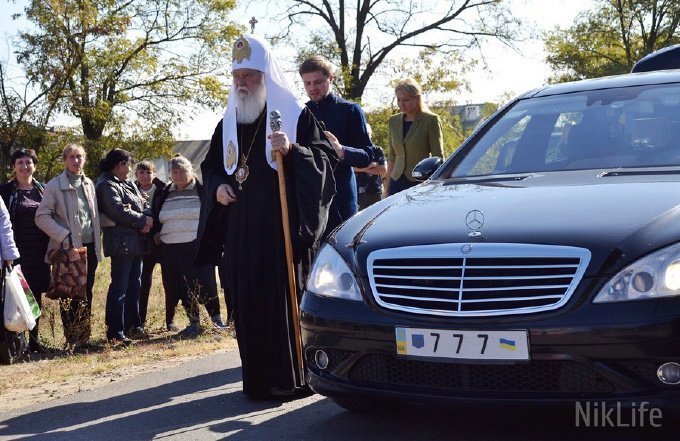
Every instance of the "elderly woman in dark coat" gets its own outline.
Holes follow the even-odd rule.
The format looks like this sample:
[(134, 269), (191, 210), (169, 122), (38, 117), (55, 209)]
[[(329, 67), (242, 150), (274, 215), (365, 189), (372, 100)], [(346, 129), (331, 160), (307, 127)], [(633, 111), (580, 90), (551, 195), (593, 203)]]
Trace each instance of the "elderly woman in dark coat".
[[(35, 225), (35, 214), (44, 194), (44, 185), (33, 178), (38, 159), (33, 149), (18, 149), (10, 156), (10, 161), (14, 169), (14, 178), (0, 187), (0, 194), (9, 212), (15, 241), (21, 257), (16, 263), (21, 264), (22, 271), (39, 305), (42, 306), (42, 294), (48, 290), (50, 279), (49, 266), (44, 260), (50, 238)], [(39, 340), (39, 318), (35, 327), (30, 331), (29, 350), (33, 352), (42, 352), (43, 348)]]
[(121, 149), (112, 149), (100, 163), (101, 174), (96, 183), (96, 192), (102, 223), (104, 254), (111, 257), (111, 282), (108, 289), (105, 318), (107, 338), (111, 344), (127, 344), (131, 342), (130, 338), (145, 338), (146, 334), (141, 326), (139, 307), (139, 297), (141, 282), (142, 257), (147, 250), (145, 236), (150, 230), (154, 220), (149, 216), (145, 215), (146, 201), (132, 181), (128, 179), (132, 161), (129, 152)]

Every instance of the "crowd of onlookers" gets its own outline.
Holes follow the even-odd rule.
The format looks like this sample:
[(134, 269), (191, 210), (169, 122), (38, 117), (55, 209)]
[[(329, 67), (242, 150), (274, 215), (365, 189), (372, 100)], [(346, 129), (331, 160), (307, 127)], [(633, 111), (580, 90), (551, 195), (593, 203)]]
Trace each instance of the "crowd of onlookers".
[[(105, 307), (106, 339), (112, 345), (129, 344), (131, 340), (149, 338), (146, 329), (148, 302), (154, 268), (160, 262), (165, 300), (165, 324), (168, 331), (177, 332), (180, 337), (193, 337), (202, 332), (199, 317), (200, 305), (204, 305), (215, 329), (226, 329), (230, 326), (222, 320), (214, 264), (197, 265), (194, 260), (198, 250), (198, 232), (203, 196), (201, 183), (196, 179), (191, 162), (179, 154), (169, 162), (170, 180), (166, 183), (156, 177), (153, 162), (139, 161), (134, 170), (135, 181), (131, 179), (133, 163), (130, 153), (121, 149), (112, 149), (99, 164), (101, 173), (95, 183), (83, 173), (87, 154), (82, 146), (73, 144), (63, 150), (64, 171), (44, 185), (33, 177), (39, 159), (33, 149), (18, 149), (10, 155), (15, 178), (0, 186), (0, 259), (6, 264), (21, 264), (22, 271), (39, 305), (50, 284), (50, 252), (59, 248), (78, 247), (87, 249), (86, 299), (60, 298), (59, 303), (66, 345), (69, 350), (86, 350), (90, 345), (92, 299), (96, 268), (103, 256), (110, 257), (110, 278)], [(442, 155), (441, 127), (437, 116), (430, 112), (422, 100), (420, 86), (412, 79), (400, 80), (394, 88), (400, 113), (390, 118), (388, 155), (370, 141), (370, 129), (359, 106), (341, 99), (331, 91), (332, 67), (323, 57), (312, 57), (300, 66), (300, 74), (310, 99), (307, 105), (321, 125), (330, 144), (336, 151), (340, 160), (334, 172), (336, 188), (325, 235), (357, 211), (418, 183), (410, 172), (417, 162), (430, 155)], [(38, 324), (30, 332), (29, 351), (43, 352)], [(181, 331), (175, 321), (175, 313), (180, 300), (190, 323)], [(230, 311), (229, 296), (224, 292), (228, 315)], [(220, 267), (220, 279), (226, 272)]]
[[(81, 145), (69, 145), (63, 151), (64, 171), (44, 185), (34, 177), (38, 158), (32, 149), (17, 149), (10, 157), (15, 177), (0, 187), (0, 258), (5, 265), (19, 265), (39, 305), (50, 286), (50, 252), (59, 248), (87, 248), (86, 299), (59, 298), (59, 305), (67, 350), (84, 351), (90, 346), (92, 297), (96, 270), (104, 255), (110, 257), (110, 281), (106, 298), (105, 319), (107, 341), (113, 345), (128, 344), (134, 339), (149, 338), (145, 328), (149, 295), (154, 267), (160, 262), (165, 299), (165, 323), (168, 331), (178, 332), (179, 337), (194, 337), (202, 331), (199, 322), (199, 305), (204, 304), (215, 329), (227, 329), (228, 325), (222, 320), (214, 265), (198, 266), (193, 263), (201, 201), (201, 187), (194, 175), (192, 164), (180, 154), (170, 160), (171, 181), (165, 183), (158, 179), (152, 162), (142, 161), (136, 164), (135, 180), (130, 179), (133, 165), (130, 153), (121, 149), (111, 150), (99, 164), (101, 172), (95, 183), (83, 173), (87, 154)], [(30, 333), (28, 351), (41, 353), (45, 349), (39, 337), (39, 319)], [(175, 322), (175, 312), (180, 300), (189, 320), (189, 325), (181, 331)]]

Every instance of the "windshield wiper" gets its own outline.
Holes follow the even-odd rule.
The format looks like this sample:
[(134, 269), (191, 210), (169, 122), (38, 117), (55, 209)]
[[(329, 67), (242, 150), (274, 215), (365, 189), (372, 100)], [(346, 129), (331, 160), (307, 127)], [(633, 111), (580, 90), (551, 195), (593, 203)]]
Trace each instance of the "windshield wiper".
[(651, 175), (675, 175), (680, 174), (680, 169), (676, 168), (672, 169), (660, 169), (656, 168), (654, 169), (646, 169), (624, 170), (618, 170), (606, 172), (601, 174), (600, 177), (632, 176)]
[(473, 184), (484, 183), (490, 183), (513, 182), (522, 181), (532, 176), (533, 175), (527, 174), (528, 175), (514, 176), (493, 176), (491, 177), (487, 176), (481, 177), (460, 177), (450, 178), (444, 181), (443, 185), (453, 185), (475, 183)]

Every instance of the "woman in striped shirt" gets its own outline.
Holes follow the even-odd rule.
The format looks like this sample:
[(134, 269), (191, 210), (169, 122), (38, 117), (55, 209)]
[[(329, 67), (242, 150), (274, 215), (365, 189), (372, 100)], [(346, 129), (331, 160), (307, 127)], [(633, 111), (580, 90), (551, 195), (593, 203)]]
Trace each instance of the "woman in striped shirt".
[(215, 328), (225, 329), (221, 319), (214, 264), (197, 266), (194, 261), (198, 248), (197, 233), (200, 214), (202, 186), (195, 177), (191, 163), (184, 156), (178, 155), (170, 160), (171, 181), (162, 191), (154, 195), (152, 206), (155, 236), (160, 249), (162, 278), (166, 297), (166, 324), (169, 330), (174, 327), (174, 314), (177, 303), (181, 300), (189, 319), (189, 325), (177, 335), (187, 338), (197, 336), (201, 331), (198, 304), (204, 304)]

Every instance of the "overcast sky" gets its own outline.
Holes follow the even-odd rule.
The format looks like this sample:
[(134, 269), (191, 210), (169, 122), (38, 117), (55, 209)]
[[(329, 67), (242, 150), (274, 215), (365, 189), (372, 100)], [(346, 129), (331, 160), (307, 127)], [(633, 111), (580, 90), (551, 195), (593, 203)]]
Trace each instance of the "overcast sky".
[[(490, 43), (484, 47), (484, 53), (488, 66), (488, 71), (478, 70), (471, 72), (467, 77), (471, 90), (463, 92), (455, 99), (461, 104), (491, 101), (495, 102), (505, 95), (514, 95), (544, 84), (551, 72), (544, 63), (545, 55), (542, 41), (537, 39), (520, 43), (521, 54), (499, 44)], [(565, 27), (570, 25), (577, 14), (591, 5), (593, 0), (510, 0), (513, 12), (525, 21), (529, 27), (532, 23), (540, 30), (549, 30), (557, 26)], [(11, 60), (12, 47), (11, 39), (16, 33), (17, 24), (10, 19), (12, 13), (22, 11), (23, 0), (19, 0), (14, 4), (3, 0), (0, 15), (0, 59), (4, 64)], [(209, 139), (222, 113), (218, 111), (194, 116), (193, 121), (189, 121), (176, 132), (179, 139)], [(385, 89), (386, 79), (372, 78), (369, 88), (364, 97), (365, 106), (385, 104), (384, 100), (391, 99), (390, 92)], [(246, 17), (262, 14), (261, 1), (248, 1), (249, 6), (238, 14)], [(293, 84), (302, 99), (305, 99), (301, 83), (292, 71), (288, 79)], [(259, 18), (258, 28), (269, 25)]]

